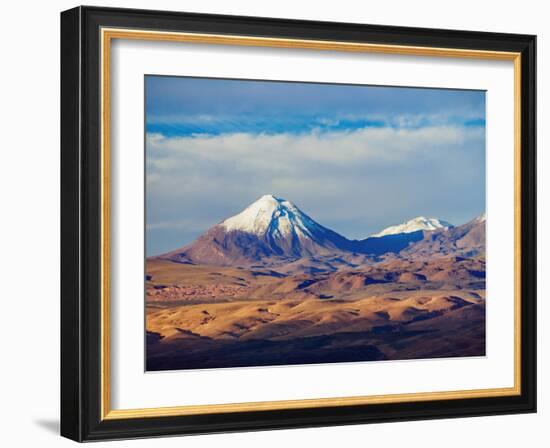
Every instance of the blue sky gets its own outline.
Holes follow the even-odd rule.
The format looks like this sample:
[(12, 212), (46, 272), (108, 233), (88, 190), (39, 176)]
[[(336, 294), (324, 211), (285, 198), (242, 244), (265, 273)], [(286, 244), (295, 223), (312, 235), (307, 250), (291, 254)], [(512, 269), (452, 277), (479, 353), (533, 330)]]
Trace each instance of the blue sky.
[(459, 225), (485, 211), (485, 92), (435, 89), (233, 80), (175, 77), (146, 76), (146, 235), (148, 255), (161, 253), (187, 244), (213, 225), (238, 212), (263, 194), (272, 194), (290, 200), (320, 223), (350, 238), (363, 238), (386, 227), (420, 215), (435, 216)]

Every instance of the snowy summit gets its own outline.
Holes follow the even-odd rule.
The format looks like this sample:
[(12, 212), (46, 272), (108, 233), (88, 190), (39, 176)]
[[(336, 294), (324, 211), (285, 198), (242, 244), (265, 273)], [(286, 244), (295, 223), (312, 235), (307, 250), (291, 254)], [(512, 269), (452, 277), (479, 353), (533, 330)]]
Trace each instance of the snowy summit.
[(272, 195), (264, 195), (240, 213), (225, 220), (221, 224), (226, 231), (239, 231), (249, 233), (258, 236), (262, 236), (268, 233), (280, 236), (284, 236), (295, 234), (300, 237), (311, 237), (311, 232), (322, 227), (302, 212), (292, 203), (284, 199), (278, 198)]
[(418, 231), (431, 231), (439, 229), (447, 230), (453, 227), (453, 225), (445, 221), (434, 218), (429, 218), (422, 216), (410, 220), (402, 224), (391, 226), (378, 233), (371, 235), (371, 237), (381, 237), (391, 235), (406, 233), (410, 233)]
[(476, 218), (475, 221), (478, 222), (486, 222), (486, 213), (483, 213), (483, 214)]

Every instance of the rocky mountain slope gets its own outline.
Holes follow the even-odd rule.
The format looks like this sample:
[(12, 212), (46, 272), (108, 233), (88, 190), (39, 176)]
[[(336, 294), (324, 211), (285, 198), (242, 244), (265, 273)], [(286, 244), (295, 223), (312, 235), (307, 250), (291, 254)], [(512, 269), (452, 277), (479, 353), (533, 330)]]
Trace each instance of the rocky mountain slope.
[(441, 229), (431, 232), (426, 232), (422, 240), (417, 241), (400, 252), (400, 256), (414, 259), (425, 258), (443, 257), (451, 255), (467, 257), (472, 257), (485, 255), (486, 233), (486, 218), (484, 214), (465, 224), (445, 230)]

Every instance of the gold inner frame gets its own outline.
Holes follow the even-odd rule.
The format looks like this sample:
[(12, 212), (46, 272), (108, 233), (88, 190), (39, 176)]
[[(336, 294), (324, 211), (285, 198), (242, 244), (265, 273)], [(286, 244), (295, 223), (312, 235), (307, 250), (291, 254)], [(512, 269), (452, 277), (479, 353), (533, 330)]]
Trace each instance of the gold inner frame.
[[(521, 394), (521, 267), (520, 227), (521, 223), (521, 53), (459, 49), (311, 40), (268, 38), (241, 36), (147, 31), (132, 29), (101, 28), (101, 211), (101, 348), (101, 419), (118, 419), (194, 415), (216, 413), (295, 409), (389, 403), (510, 396)], [(514, 368), (514, 387), (501, 388), (344, 397), (202, 405), (195, 405), (131, 409), (111, 409), (110, 368), (110, 178), (110, 125), (110, 51), (112, 39), (122, 39), (263, 47), (391, 54), (513, 61), (514, 65), (514, 218)]]

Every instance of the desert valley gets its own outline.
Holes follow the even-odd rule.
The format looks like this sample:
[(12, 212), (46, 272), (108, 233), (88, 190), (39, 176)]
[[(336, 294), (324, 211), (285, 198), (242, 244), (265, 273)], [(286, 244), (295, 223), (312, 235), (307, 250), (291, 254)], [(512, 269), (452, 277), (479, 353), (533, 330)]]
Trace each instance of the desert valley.
[(319, 224), (289, 201), (266, 194), (240, 213), (217, 224), (188, 246), (146, 260), (146, 302), (147, 370), (190, 369), (471, 356), (484, 356), (485, 350), (485, 217), (481, 216), (457, 227), (435, 218), (418, 217), (361, 240), (351, 240)]

